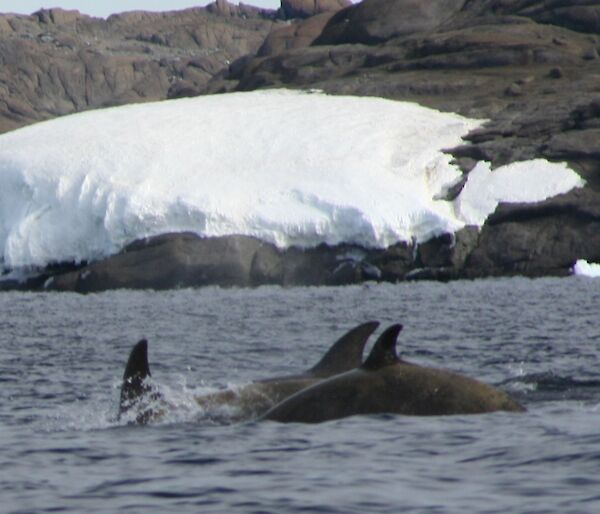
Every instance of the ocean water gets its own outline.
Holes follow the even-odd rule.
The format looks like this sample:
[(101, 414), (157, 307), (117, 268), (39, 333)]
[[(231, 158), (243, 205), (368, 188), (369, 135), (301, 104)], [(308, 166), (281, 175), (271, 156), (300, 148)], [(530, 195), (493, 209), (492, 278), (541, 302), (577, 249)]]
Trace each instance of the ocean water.
[[(600, 511), (600, 280), (573, 277), (561, 279), (501, 279), (439, 283), (370, 284), (336, 288), (189, 289), (166, 292), (113, 291), (95, 295), (0, 293), (0, 511), (4, 513), (62, 512), (377, 513), (591, 513)], [(420, 418), (385, 415), (348, 418), (317, 425), (258, 422), (229, 423), (193, 406), (192, 395), (269, 376), (300, 371), (315, 364), (329, 345), (351, 326), (372, 319), (405, 325), (399, 339), (399, 351), (405, 359), (455, 370), (507, 389), (528, 407), (528, 413)], [(119, 386), (129, 349), (141, 336), (149, 339), (153, 379), (179, 408), (160, 422), (143, 427), (116, 421)]]

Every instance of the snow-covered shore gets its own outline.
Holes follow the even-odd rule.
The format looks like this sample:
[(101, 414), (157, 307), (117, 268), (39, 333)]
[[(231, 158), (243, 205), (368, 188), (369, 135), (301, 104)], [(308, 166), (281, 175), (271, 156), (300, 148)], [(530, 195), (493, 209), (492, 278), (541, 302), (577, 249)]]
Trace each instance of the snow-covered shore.
[(454, 232), (468, 224), (482, 225), (500, 202), (536, 202), (583, 185), (583, 180), (564, 164), (539, 160), (516, 163), (490, 171), (488, 163), (479, 163), (471, 173), (462, 192), (454, 202), (442, 199), (446, 190), (458, 181), (462, 174), (443, 150), (461, 144), (461, 137), (484, 122), (444, 113), (410, 103), (373, 98), (336, 96), (280, 90), (210, 96), (90, 111), (42, 123), (0, 136), (0, 259), (4, 269), (44, 266), (49, 263), (98, 259), (113, 254), (135, 239), (171, 232), (190, 231), (205, 236), (238, 234), (254, 236), (283, 248), (347, 242), (369, 247), (386, 247), (400, 241), (424, 241), (443, 233)]

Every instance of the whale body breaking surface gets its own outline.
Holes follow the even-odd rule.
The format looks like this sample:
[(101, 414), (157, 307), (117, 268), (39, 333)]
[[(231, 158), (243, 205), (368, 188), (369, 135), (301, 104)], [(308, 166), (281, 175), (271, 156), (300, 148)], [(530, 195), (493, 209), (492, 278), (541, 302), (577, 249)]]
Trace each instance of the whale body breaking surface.
[(453, 202), (442, 198), (461, 178), (461, 172), (444, 150), (462, 144), (462, 137), (485, 122), (408, 103), (376, 98), (325, 95), (319, 92), (272, 90), (209, 96), (119, 107), (87, 112), (44, 122), (0, 136), (0, 271), (42, 267), (52, 263), (93, 261), (112, 255), (134, 240), (166, 233), (188, 231), (203, 236), (250, 235), (281, 247), (347, 243), (382, 249), (398, 242), (422, 242), (444, 233), (453, 233), (467, 225), (481, 226), (500, 202), (537, 202), (585, 184), (566, 164), (539, 159), (514, 163), (491, 170), (489, 163), (479, 162), (471, 172), (461, 193)]
[[(256, 381), (236, 391), (230, 389), (194, 398), (205, 414), (217, 406), (228, 404), (239, 412), (228, 421), (258, 419), (285, 422), (315, 423), (357, 415), (374, 414), (395, 414), (425, 416), (480, 414), (500, 411), (523, 412), (527, 410), (505, 392), (474, 379), (449, 371), (422, 366), (400, 359), (396, 351), (397, 336), (402, 329), (400, 324), (390, 325), (378, 338), (363, 362), (362, 353), (367, 340), (380, 323), (373, 321), (356, 326), (337, 340), (316, 366), (299, 374)], [(148, 344), (145, 339), (138, 342), (131, 351), (123, 377), (118, 418), (141, 424), (162, 420), (177, 408), (165, 399), (156, 384), (149, 383)]]

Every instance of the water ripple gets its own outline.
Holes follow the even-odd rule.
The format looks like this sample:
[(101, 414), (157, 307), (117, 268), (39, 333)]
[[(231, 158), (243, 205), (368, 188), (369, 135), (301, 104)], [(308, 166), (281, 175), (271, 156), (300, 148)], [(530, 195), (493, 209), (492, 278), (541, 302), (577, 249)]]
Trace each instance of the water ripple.
[[(86, 296), (13, 293), (0, 294), (0, 379), (3, 389), (0, 418), (2, 512), (62, 512), (355, 513), (420, 513), (594, 512), (600, 509), (600, 433), (600, 327), (597, 314), (600, 297), (598, 282), (567, 279), (501, 279), (451, 283), (371, 284), (341, 288), (260, 288), (249, 290), (211, 288), (162, 292), (118, 291)], [(224, 424), (193, 408), (193, 394), (311, 367), (343, 330), (367, 319), (405, 324), (399, 347), (404, 358), (461, 372), (501, 386), (527, 404), (529, 413), (427, 418), (381, 415), (350, 418), (317, 425), (262, 423)], [(129, 347), (141, 337), (149, 338), (153, 377), (181, 409), (162, 423), (146, 427), (130, 426), (115, 419), (120, 382)]]

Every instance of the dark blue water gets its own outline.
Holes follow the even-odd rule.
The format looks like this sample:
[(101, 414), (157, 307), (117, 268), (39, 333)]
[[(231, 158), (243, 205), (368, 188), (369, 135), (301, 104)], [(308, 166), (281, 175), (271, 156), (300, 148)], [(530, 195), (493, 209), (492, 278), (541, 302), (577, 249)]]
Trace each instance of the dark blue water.
[[(166, 292), (112, 292), (94, 295), (5, 293), (0, 295), (0, 512), (166, 512), (499, 513), (584, 513), (600, 512), (600, 280), (570, 278), (566, 279), (514, 279), (323, 288), (233, 290), (209, 289)], [(404, 323), (399, 350), (409, 360), (455, 370), (507, 388), (530, 409), (526, 414), (499, 413), (486, 415), (424, 418), (389, 416), (356, 417), (317, 425), (283, 425), (270, 422), (218, 423), (193, 403), (193, 395), (227, 385), (302, 370), (316, 363), (328, 345), (351, 326), (370, 319)], [(159, 424), (129, 427), (115, 420), (119, 384), (129, 349), (140, 337), (148, 337), (153, 378), (179, 408)]]

